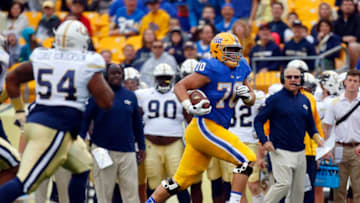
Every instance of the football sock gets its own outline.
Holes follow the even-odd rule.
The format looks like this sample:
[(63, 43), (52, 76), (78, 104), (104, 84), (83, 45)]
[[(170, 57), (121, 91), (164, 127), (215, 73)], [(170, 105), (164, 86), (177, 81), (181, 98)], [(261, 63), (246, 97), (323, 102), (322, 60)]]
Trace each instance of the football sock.
[(264, 193), (262, 192), (257, 195), (253, 195), (252, 197), (253, 203), (263, 203), (264, 201)]
[(217, 179), (211, 181), (212, 196), (213, 198), (220, 197), (221, 197), (223, 193), (222, 194), (223, 189), (222, 187), (223, 181), (222, 183), (222, 179), (221, 177)]
[(156, 202), (152, 197), (148, 197), (150, 198), (144, 203), (156, 203)]
[(181, 191), (177, 193), (177, 197), (179, 201), (179, 203), (190, 203), (190, 196), (188, 192), (188, 190), (185, 190)]
[(20, 196), (23, 194), (23, 186), (19, 179), (17, 177), (13, 179), (4, 184), (0, 187), (0, 202), (3, 203), (10, 203), (14, 201)]
[(85, 195), (87, 180), (89, 173), (89, 171), (84, 172), (79, 174), (73, 174), (71, 180), (69, 184), (68, 190), (69, 194), (69, 199), (70, 203), (83, 203), (85, 200)]
[(225, 190), (225, 199), (227, 202), (230, 198), (231, 188), (231, 183), (229, 182), (224, 182), (223, 185), (223, 190)]
[(241, 197), (242, 197), (242, 193), (240, 192), (231, 191), (230, 199), (229, 203), (240, 203)]

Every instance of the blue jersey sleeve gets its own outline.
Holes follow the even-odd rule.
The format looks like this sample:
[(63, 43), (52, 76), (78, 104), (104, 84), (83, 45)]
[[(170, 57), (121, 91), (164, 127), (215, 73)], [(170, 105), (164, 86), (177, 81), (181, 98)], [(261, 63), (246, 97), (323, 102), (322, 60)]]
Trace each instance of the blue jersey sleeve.
[(195, 66), (194, 71), (195, 72), (203, 75), (209, 78), (210, 80), (213, 76), (214, 78), (214, 74), (216, 71), (214, 69), (212, 64), (210, 60), (202, 59), (204, 60), (202, 60)]

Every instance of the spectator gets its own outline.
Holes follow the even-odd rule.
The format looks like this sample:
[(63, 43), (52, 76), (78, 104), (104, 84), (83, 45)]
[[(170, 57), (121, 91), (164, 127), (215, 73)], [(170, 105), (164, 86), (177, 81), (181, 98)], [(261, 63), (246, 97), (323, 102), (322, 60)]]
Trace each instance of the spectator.
[(334, 22), (334, 33), (341, 37), (342, 41), (343, 42), (347, 44), (348, 44), (349, 53), (350, 57), (350, 68), (351, 68), (355, 67), (358, 57), (359, 59), (360, 53), (359, 55), (360, 49), (360, 17), (355, 11), (355, 6), (353, 1), (351, 0), (343, 0), (339, 11), (339, 15), (338, 19)]
[[(330, 20), (332, 22), (335, 17), (333, 15), (332, 8), (328, 3), (324, 2), (323, 2), (319, 4), (318, 11), (318, 15), (319, 21), (322, 20)], [(317, 24), (314, 24), (311, 29), (311, 34), (316, 40), (317, 36)]]
[(20, 1), (14, 0), (11, 4), (10, 10), (7, 17), (6, 22), (6, 29), (4, 33), (6, 34), (12, 31), (16, 33), (19, 37), (24, 29), (29, 26), (29, 23), (27, 18), (23, 13), (24, 9), (24, 5)]
[[(258, 57), (265, 58), (263, 57), (282, 56), (280, 48), (272, 39), (271, 32), (269, 24), (265, 23), (265, 24), (260, 25), (258, 34), (260, 39), (258, 43), (251, 49), (250, 54), (250, 63), (252, 66), (252, 60), (254, 57)], [(281, 63), (277, 61), (260, 61), (256, 63), (256, 73), (257, 72), (263, 72), (280, 70), (280, 67)]]
[(106, 152), (113, 163), (110, 167), (103, 168), (97, 161), (93, 168), (96, 193), (99, 202), (112, 202), (113, 193), (116, 180), (119, 180), (120, 192), (124, 202), (139, 203), (138, 188), (138, 184), (137, 163), (135, 149), (135, 142), (138, 142), (139, 152), (139, 162), (142, 162), (145, 157), (145, 147), (142, 121), (135, 94), (131, 91), (121, 86), (123, 75), (123, 71), (117, 64), (111, 64), (107, 70), (107, 80), (113, 90), (115, 95), (114, 100), (114, 104), (110, 110), (103, 110), (98, 106), (93, 98), (90, 98), (89, 103), (84, 114), (84, 119), (82, 127), (81, 134), (85, 135), (89, 128), (90, 122), (94, 120), (94, 129), (91, 135), (93, 156), (96, 161), (98, 157), (94, 152)]
[(80, 22), (84, 24), (84, 25), (87, 29), (90, 36), (91, 38), (92, 34), (92, 30), (90, 22), (88, 18), (83, 15), (83, 12), (85, 8), (86, 4), (86, 0), (72, 0), (71, 9), (71, 14), (75, 15)]
[(197, 51), (196, 45), (195, 43), (191, 41), (188, 41), (184, 43), (184, 48), (183, 46), (184, 51), (184, 55), (185, 59), (194, 59), (198, 60), (197, 55), (196, 49)]
[[(257, 0), (245, 0), (241, 1), (231, 0), (231, 4), (232, 4), (235, 11), (235, 17), (242, 20), (248, 20), (248, 25), (252, 25), (253, 21), (254, 22), (256, 14), (258, 7), (259, 1)], [(229, 0), (225, 0), (225, 2), (230, 2)]]
[(111, 25), (111, 30), (109, 33), (110, 36), (115, 35), (120, 35), (128, 37), (129, 36), (136, 35), (138, 32), (139, 24), (144, 15), (143, 11), (136, 7), (137, 5), (137, 0), (126, 0), (124, 1), (125, 5), (124, 7), (120, 8), (116, 11), (116, 15), (114, 21)]
[(149, 9), (149, 13), (143, 17), (143, 18), (141, 22), (139, 32), (140, 30), (140, 35), (143, 35), (144, 31), (148, 28), (149, 28), (155, 31), (157, 39), (161, 39), (165, 37), (168, 32), (169, 28), (169, 26), (170, 16), (163, 10), (159, 8), (160, 4), (159, 0), (146, 0), (146, 4)]
[(72, 0), (61, 0), (61, 9), (59, 10), (69, 12), (71, 11)]
[[(134, 67), (134, 62), (136, 54), (136, 52), (133, 46), (134, 45), (127, 44), (123, 49), (123, 53), (125, 57), (124, 61), (120, 64), (120, 67), (124, 69), (124, 68), (129, 67)], [(137, 70), (141, 67), (135, 67)]]
[(50, 0), (48, 0), (44, 2), (42, 6), (44, 15), (43, 16), (38, 25), (36, 32), (36, 37), (41, 41), (51, 37), (54, 37), (54, 31), (58, 26), (61, 22), (59, 18), (54, 14), (54, 3)]
[[(341, 40), (340, 37), (333, 33), (333, 26), (331, 22), (331, 21), (324, 19), (320, 20), (317, 24), (317, 35), (316, 42), (317, 48), (316, 50), (318, 54), (321, 54), (341, 44)], [(325, 69), (330, 70), (334, 70), (335, 68), (335, 58), (340, 56), (340, 52), (335, 52), (337, 53), (332, 54), (324, 59), (325, 67)]]
[[(163, 0), (158, 0), (160, 3), (160, 8), (166, 12), (171, 18), (176, 18), (178, 14), (178, 12), (176, 6), (177, 5), (174, 5), (173, 1)], [(148, 7), (144, 7), (144, 12), (147, 14), (149, 11)]]
[(284, 7), (282, 3), (280, 2), (276, 2), (272, 4), (272, 13), (273, 19), (269, 24), (272, 31), (277, 33), (280, 35), (280, 39), (281, 43), (284, 43), (284, 35), (285, 31), (288, 27), (282, 20), (281, 18), (284, 11)]
[(335, 149), (335, 160), (341, 160), (338, 164), (339, 169), (340, 185), (338, 189), (334, 189), (334, 202), (346, 202), (348, 177), (350, 177), (352, 187), (353, 199), (354, 202), (360, 202), (360, 170), (359, 159), (354, 152), (356, 148), (360, 143), (360, 126), (358, 125), (360, 121), (359, 117), (360, 113), (360, 108), (356, 108), (349, 116), (348, 118), (339, 123), (339, 122), (354, 106), (360, 102), (358, 92), (360, 85), (360, 73), (356, 70), (350, 70), (347, 74), (344, 83), (345, 89), (345, 93), (339, 96), (331, 105), (325, 114), (325, 118), (323, 119), (323, 123), (325, 136), (329, 137), (331, 127), (334, 127), (336, 144)]
[(214, 37), (216, 33), (215, 27), (211, 24), (207, 24), (203, 26), (199, 33), (199, 39), (196, 43), (197, 49), (197, 53), (199, 58), (210, 58), (210, 44), (213, 37)]
[[(213, 6), (211, 5), (207, 5), (203, 8), (201, 18), (198, 23), (198, 25), (204, 24), (208, 23), (215, 24), (215, 22), (216, 14)], [(206, 23), (200, 22), (202, 21), (206, 21)]]
[(25, 39), (26, 43), (25, 45), (21, 47), (19, 59), (19, 62), (23, 62), (28, 61), (30, 56), (32, 52), (35, 48), (39, 47), (39, 45), (37, 42), (35, 32), (32, 28), (28, 27), (29, 28), (25, 28), (22, 32), (22, 37)]
[[(169, 29), (170, 31), (173, 30), (175, 28), (180, 28), (181, 36), (183, 40), (183, 41), (187, 41), (189, 37), (187, 33), (183, 30), (182, 31), (179, 19), (175, 18), (171, 18), (170, 21), (169, 25)], [(169, 32), (163, 40), (162, 40), (165, 44), (169, 44), (170, 42), (170, 36), (171, 32)]]
[(219, 20), (220, 22), (221, 14), (220, 15), (221, 7), (222, 3), (223, 5), (224, 0), (203, 0), (201, 1), (187, 0), (187, 4), (189, 9), (189, 14), (190, 28), (191, 26), (190, 32), (194, 34), (196, 32), (197, 28), (197, 24), (202, 16), (203, 12), (203, 8), (208, 5), (211, 5), (216, 13), (215, 14), (215, 22), (216, 24)]
[[(309, 100), (303, 94), (299, 92), (299, 86), (296, 85), (301, 83), (301, 71), (296, 67), (288, 66), (283, 73), (281, 81), (284, 85), (283, 89), (269, 97), (266, 101), (266, 105), (260, 111), (256, 117), (254, 125), (257, 135), (265, 150), (271, 151), (270, 155), (274, 178), (277, 182), (271, 186), (265, 197), (264, 202), (278, 202), (289, 193), (289, 202), (303, 202), (306, 170), (305, 147), (304, 143), (305, 131), (321, 146), (323, 141), (317, 131), (314, 121)], [(270, 119), (270, 131), (269, 140), (265, 137), (263, 124)]]
[(166, 50), (169, 54), (174, 56), (176, 60), (177, 64), (181, 64), (185, 59), (184, 57), (183, 42), (184, 41), (182, 37), (181, 28), (179, 27), (174, 27), (170, 32), (170, 44), (166, 45), (166, 47), (165, 52)]
[(154, 87), (155, 85), (152, 74), (154, 69), (158, 64), (165, 63), (169, 65), (175, 70), (177, 70), (177, 64), (175, 58), (164, 51), (164, 46), (162, 41), (158, 40), (153, 42), (152, 47), (151, 49), (152, 53), (151, 57), (147, 60), (141, 68), (140, 70), (141, 80), (145, 83), (150, 87)]
[(145, 30), (143, 35), (142, 38), (142, 48), (141, 48), (138, 50), (137, 50), (135, 59), (134, 64), (137, 67), (141, 67), (145, 62), (147, 60), (150, 58), (152, 45), (155, 40), (157, 39), (154, 31), (149, 28)]
[[(315, 56), (316, 54), (315, 47), (304, 38), (302, 30), (303, 25), (299, 20), (293, 22), (293, 26), (292, 28), (294, 35), (293, 39), (286, 43), (285, 44), (283, 52), (285, 56), (298, 56), (299, 58), (309, 56)], [(311, 72), (315, 69), (314, 60), (307, 60), (306, 62), (309, 68), (310, 73)]]
[(186, 5), (186, 0), (179, 0), (176, 2), (178, 13), (177, 18), (180, 22), (182, 30), (189, 32), (190, 30), (189, 14), (189, 10), (187, 4)]
[(107, 68), (111, 63), (112, 59), (112, 52), (110, 50), (106, 49), (104, 51), (103, 49), (100, 53), (102, 56), (105, 62)]
[(237, 36), (240, 41), (241, 46), (242, 44), (243, 50), (243, 55), (244, 57), (248, 57), (250, 52), (250, 49), (255, 45), (254, 41), (251, 36), (251, 32), (250, 28), (246, 25), (246, 22), (242, 20), (239, 20), (235, 22), (232, 28), (232, 33)]
[(221, 23), (216, 24), (217, 31), (220, 32), (226, 32), (230, 31), (237, 19), (238, 18), (234, 17), (234, 9), (231, 3), (227, 3), (222, 6), (221, 14), (223, 18), (220, 22)]
[(19, 44), (19, 42), (17, 34), (15, 32), (11, 32), (7, 34), (8, 43), (9, 61), (9, 67), (10, 67), (16, 63), (18, 62), (20, 55), (21, 47)]
[[(114, 0), (112, 4), (110, 5), (109, 12), (109, 16), (111, 17), (115, 17), (116, 14), (118, 9), (125, 7), (125, 3), (123, 2), (126, 0)], [(145, 14), (146, 5), (144, 5), (144, 0), (137, 0), (137, 4), (136, 8), (137, 8), (144, 12)]]
[[(296, 20), (299, 20), (299, 18), (296, 12), (290, 12), (289, 14), (288, 12), (287, 19), (287, 25), (290, 27), (292, 27), (292, 23)], [(291, 40), (294, 35), (291, 29), (289, 28), (287, 28), (284, 33), (284, 42), (287, 42)]]
[(316, 43), (314, 38), (313, 37), (313, 36), (308, 34), (308, 27), (304, 25), (301, 27), (301, 32), (303, 37), (310, 43), (314, 45), (316, 44), (314, 43)]

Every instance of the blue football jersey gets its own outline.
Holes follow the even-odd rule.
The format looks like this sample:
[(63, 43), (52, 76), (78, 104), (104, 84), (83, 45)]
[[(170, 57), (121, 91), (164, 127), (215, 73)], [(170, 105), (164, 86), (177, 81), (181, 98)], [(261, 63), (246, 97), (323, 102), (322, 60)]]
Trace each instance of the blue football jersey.
[(236, 86), (242, 85), (244, 80), (247, 78), (251, 71), (251, 70), (245, 59), (241, 59), (238, 66), (236, 68), (232, 69), (227, 66), (218, 60), (213, 58), (209, 59), (202, 59), (197, 65), (194, 70), (197, 73), (204, 75), (210, 79), (210, 83), (200, 88), (207, 96), (209, 100), (212, 107), (212, 111), (208, 114), (203, 116), (197, 116), (207, 118), (226, 128), (228, 128), (230, 125), (231, 118), (234, 112), (234, 108), (238, 99), (234, 90)]

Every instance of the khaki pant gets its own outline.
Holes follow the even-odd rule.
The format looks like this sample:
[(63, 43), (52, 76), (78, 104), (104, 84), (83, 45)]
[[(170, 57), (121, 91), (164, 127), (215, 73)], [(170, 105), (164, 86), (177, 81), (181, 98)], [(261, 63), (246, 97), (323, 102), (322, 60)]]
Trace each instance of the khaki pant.
[(270, 156), (273, 169), (273, 173), (275, 181), (275, 184), (271, 186), (265, 197), (264, 202), (267, 203), (277, 203), (290, 192), (289, 197), (289, 203), (296, 203), (303, 202), (304, 196), (304, 191), (306, 170), (306, 166), (305, 151), (293, 152), (285, 150), (278, 149), (275, 151), (270, 153)]
[[(353, 147), (349, 146), (344, 146), (343, 149), (343, 155), (341, 163), (338, 164), (339, 170), (340, 184), (339, 188), (334, 190), (334, 203), (345, 203), (346, 201), (346, 197), (347, 191), (346, 189), (348, 177), (350, 177), (353, 194), (353, 202), (360, 202), (360, 166), (359, 162), (360, 162), (359, 158), (356, 154), (355, 152), (355, 148), (356, 146)], [(341, 145), (337, 144), (336, 143), (336, 147), (341, 147)]]
[[(103, 203), (111, 203), (112, 201), (113, 193), (116, 181), (118, 180), (121, 196), (124, 203), (139, 203), (138, 188), (138, 176), (136, 156), (136, 152), (125, 152), (109, 151), (109, 154), (113, 162), (114, 163), (110, 166), (102, 169), (101, 170), (95, 160), (93, 172), (94, 179), (95, 183), (95, 188), (98, 202)], [(93, 144), (92, 149), (94, 149), (98, 146), (94, 145)]]
[(145, 169), (149, 187), (152, 190), (156, 189), (157, 186), (160, 185), (161, 181), (168, 177), (172, 177), (175, 173), (177, 169), (183, 153), (184, 149), (184, 145), (181, 139), (178, 140), (170, 144), (166, 145), (156, 145), (147, 139), (145, 139), (146, 147)]

